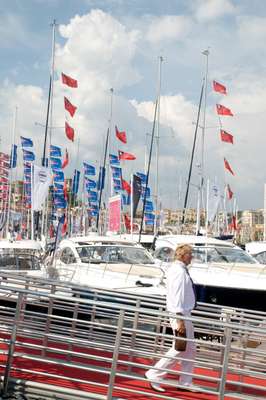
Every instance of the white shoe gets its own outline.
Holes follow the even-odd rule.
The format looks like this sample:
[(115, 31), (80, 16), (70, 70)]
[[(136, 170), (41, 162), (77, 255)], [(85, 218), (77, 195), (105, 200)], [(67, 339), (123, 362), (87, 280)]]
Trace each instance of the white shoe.
[(150, 387), (155, 391), (160, 392), (165, 392), (165, 389), (160, 386), (160, 384), (153, 381), (151, 379), (148, 373), (147, 371), (144, 376), (148, 379)]

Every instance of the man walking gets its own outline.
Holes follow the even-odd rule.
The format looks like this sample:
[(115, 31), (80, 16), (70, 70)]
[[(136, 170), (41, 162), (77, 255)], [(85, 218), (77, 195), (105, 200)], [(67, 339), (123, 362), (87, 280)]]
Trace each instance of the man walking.
[[(172, 314), (176, 314), (176, 318), (170, 318), (170, 324), (173, 330), (173, 334), (180, 336), (186, 334), (187, 341), (185, 351), (176, 350), (176, 344), (174, 339), (172, 347), (167, 352), (164, 357), (157, 362), (154, 366), (145, 373), (147, 380), (148, 378), (151, 388), (162, 393), (166, 390), (160, 386), (164, 383), (164, 378), (167, 373), (166, 369), (172, 370), (179, 361), (181, 364), (180, 372), (179, 383), (189, 389), (192, 384), (192, 378), (193, 366), (196, 353), (196, 344), (189, 339), (194, 339), (194, 328), (192, 322), (183, 320), (181, 316), (190, 316), (192, 311), (195, 306), (196, 302), (193, 283), (189, 274), (187, 267), (191, 262), (192, 256), (192, 246), (185, 244), (177, 246), (175, 253), (173, 263), (172, 261), (166, 271), (167, 287), (167, 310)], [(176, 357), (181, 358), (181, 360), (176, 360)]]

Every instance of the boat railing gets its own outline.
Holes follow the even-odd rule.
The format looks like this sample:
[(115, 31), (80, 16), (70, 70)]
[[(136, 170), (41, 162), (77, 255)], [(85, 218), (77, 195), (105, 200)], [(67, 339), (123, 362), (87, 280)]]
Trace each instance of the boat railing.
[[(1, 317), (0, 336), (0, 365), (2, 372), (2, 396), (13, 392), (22, 393), (30, 398), (85, 399), (127, 399), (141, 396), (147, 399), (182, 399), (182, 386), (178, 381), (179, 371), (174, 369), (168, 370), (167, 389), (167, 396), (150, 391), (147, 380), (143, 374), (170, 348), (173, 337), (168, 325), (169, 314), (165, 312), (164, 299), (157, 299), (150, 296), (137, 296), (115, 291), (92, 288), (84, 294), (84, 287), (55, 281), (47, 281), (35, 278), (1, 274), (0, 295), (0, 313)], [(194, 389), (203, 394), (219, 399), (231, 398), (244, 399), (265, 398), (266, 320), (266, 313), (200, 303), (191, 316), (183, 319), (192, 320), (195, 328), (195, 337), (193, 341), (197, 347), (197, 352), (193, 374)], [(190, 399), (199, 399), (196, 394)]]

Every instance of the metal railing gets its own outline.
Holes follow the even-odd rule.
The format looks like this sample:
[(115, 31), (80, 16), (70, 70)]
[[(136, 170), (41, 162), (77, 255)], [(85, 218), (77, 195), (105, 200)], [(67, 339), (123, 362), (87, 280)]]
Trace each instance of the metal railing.
[[(137, 394), (153, 399), (171, 399), (182, 398), (178, 378), (180, 371), (172, 370), (167, 371), (172, 378), (165, 381), (168, 390), (167, 395), (150, 391), (144, 373), (170, 348), (173, 337), (168, 328), (168, 315), (165, 311), (164, 300), (145, 296), (140, 297), (120, 292), (83, 287), (52, 281), (2, 274), (0, 289), (0, 364), (2, 376), (2, 395), (13, 391), (22, 392), (30, 399), (48, 399), (54, 396), (58, 399), (124, 399), (133, 398)], [(193, 380), (196, 390), (223, 399), (227, 396), (238, 399), (265, 398), (266, 378), (265, 374), (266, 348), (266, 313), (217, 306), (200, 303), (188, 320), (192, 320), (195, 328), (195, 342), (197, 346), (197, 354), (194, 367)]]

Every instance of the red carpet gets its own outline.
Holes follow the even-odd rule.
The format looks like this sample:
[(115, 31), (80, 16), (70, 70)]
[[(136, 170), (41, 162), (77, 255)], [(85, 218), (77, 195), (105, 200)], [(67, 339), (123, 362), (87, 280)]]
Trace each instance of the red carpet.
[[(64, 387), (93, 393), (106, 394), (107, 388), (86, 383), (86, 381), (91, 381), (97, 383), (108, 384), (109, 379), (109, 375), (104, 372), (85, 371), (81, 367), (77, 368), (70, 366), (60, 366), (56, 364), (49, 364), (43, 361), (33, 360), (27, 360), (19, 355), (14, 358), (13, 367), (26, 370), (30, 370), (29, 372), (12, 371), (12, 377)], [(119, 385), (119, 390), (115, 389), (112, 395), (132, 400), (132, 393), (134, 393), (134, 400), (146, 400), (156, 398), (156, 397), (137, 394), (135, 390), (142, 390), (150, 393), (154, 393), (149, 387), (148, 383), (143, 381), (130, 378), (120, 377), (116, 376), (115, 385)], [(70, 362), (77, 363), (90, 366), (110, 368), (110, 364), (112, 360), (112, 353), (106, 351), (94, 350), (88, 348), (73, 346), (73, 352), (81, 352), (80, 356), (72, 356)], [(163, 394), (186, 400), (211, 400), (218, 399), (216, 395), (201, 393), (186, 392), (165, 386), (166, 392)], [(41, 345), (43, 341), (17, 337), (17, 341), (21, 341), (25, 345), (16, 345), (15, 352), (23, 352), (29, 355), (40, 356), (42, 352), (36, 349), (27, 348), (26, 343), (30, 344)], [(63, 360), (68, 361), (66, 356), (62, 354), (56, 354), (52, 349), (68, 350), (68, 345), (49, 341), (47, 346), (52, 350), (46, 353), (48, 358), (54, 360)], [(266, 380), (244, 377), (243, 382), (255, 384), (266, 387)], [(195, 368), (195, 373), (207, 376), (218, 377), (218, 372)], [(266, 392), (244, 389), (243, 393), (251, 395), (259, 395), (266, 398)], [(95, 355), (109, 358), (111, 361), (101, 361), (84, 358), (87, 355)], [(199, 379), (195, 379), (194, 384), (198, 386), (203, 386), (211, 388), (212, 383)], [(132, 361), (138, 363), (149, 366), (151, 362), (147, 359), (134, 357)], [(6, 356), (0, 353), (0, 363), (1, 373), (3, 372), (6, 362)], [(132, 372), (144, 376), (145, 371), (142, 367), (133, 368)], [(237, 382), (240, 377), (230, 374), (227, 379)], [(127, 367), (119, 364), (118, 368), (119, 372), (127, 372)], [(52, 377), (42, 376), (41, 373), (46, 373), (58, 375), (60, 377)], [(0, 343), (0, 351), (7, 350), (7, 345)], [(127, 360), (128, 356), (120, 356), (118, 361)], [(85, 381), (84, 383), (71, 381), (71, 378)], [(124, 392), (122, 388), (130, 389), (131, 393)], [(227, 389), (234, 390), (234, 387), (228, 385)], [(168, 377), (172, 379), (176, 379), (173, 375)], [(2, 338), (8, 338), (7, 336), (1, 335)], [(232, 399), (228, 395), (227, 400)], [(36, 371), (33, 375), (32, 370)]]

